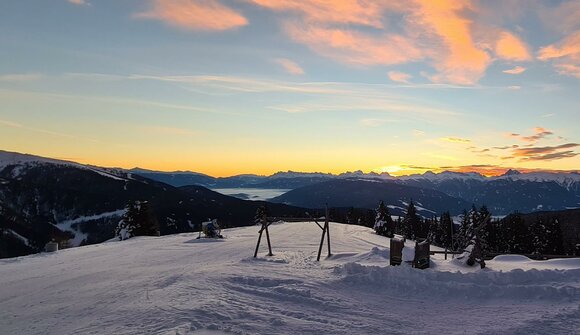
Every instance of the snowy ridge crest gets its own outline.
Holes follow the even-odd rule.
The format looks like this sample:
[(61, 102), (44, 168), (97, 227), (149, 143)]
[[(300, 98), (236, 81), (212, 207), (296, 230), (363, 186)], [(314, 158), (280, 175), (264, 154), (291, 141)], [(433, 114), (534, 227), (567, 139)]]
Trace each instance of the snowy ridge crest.
[(51, 165), (68, 166), (92, 171), (106, 177), (118, 180), (125, 180), (130, 179), (130, 176), (121, 169), (107, 168), (103, 168), (89, 165), (85, 165), (70, 161), (54, 159), (19, 153), (0, 150), (0, 170), (1, 170), (9, 166), (16, 166), (12, 171), (12, 177), (16, 178), (17, 177), (26, 170), (37, 166), (49, 164)]

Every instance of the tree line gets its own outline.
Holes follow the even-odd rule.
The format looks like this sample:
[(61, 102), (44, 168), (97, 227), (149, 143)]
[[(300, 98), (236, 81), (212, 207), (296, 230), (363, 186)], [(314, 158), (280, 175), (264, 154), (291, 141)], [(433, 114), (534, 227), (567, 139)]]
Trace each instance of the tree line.
[(373, 226), (377, 234), (392, 237), (397, 234), (413, 240), (428, 240), (434, 245), (451, 250), (461, 251), (471, 243), (476, 234), (487, 252), (500, 254), (509, 253), (547, 255), (573, 254), (575, 250), (564, 250), (562, 231), (558, 217), (547, 218), (539, 216), (533, 224), (526, 224), (520, 213), (511, 214), (502, 220), (498, 219), (491, 219), (491, 214), (485, 205), (477, 209), (474, 205), (469, 211), (465, 210), (459, 217), (459, 224), (454, 222), (449, 212), (445, 212), (439, 216), (424, 218), (418, 215), (414, 202), (409, 202), (403, 217), (399, 216), (395, 221), (390, 214), (388, 207), (381, 201), (375, 212), (375, 218)]

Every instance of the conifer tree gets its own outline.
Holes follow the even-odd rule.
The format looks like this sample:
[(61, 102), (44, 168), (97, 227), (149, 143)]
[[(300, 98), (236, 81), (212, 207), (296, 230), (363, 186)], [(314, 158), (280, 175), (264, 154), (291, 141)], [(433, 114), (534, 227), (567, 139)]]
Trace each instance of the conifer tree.
[(403, 220), (403, 227), (402, 227), (405, 238), (414, 240), (417, 236), (416, 233), (419, 229), (420, 221), (421, 220), (416, 211), (415, 205), (411, 199), (408, 205), (405, 216)]
[(560, 222), (558, 218), (553, 218), (550, 222), (548, 230), (549, 238), (548, 248), (547, 252), (551, 254), (558, 255), (562, 255), (564, 252), (563, 244), (563, 240)]
[(545, 254), (548, 249), (550, 238), (545, 222), (544, 218), (539, 216), (536, 220), (530, 227), (530, 231), (532, 247), (532, 253), (542, 255), (540, 254)]
[(440, 235), (438, 243), (442, 247), (446, 247), (452, 249), (453, 224), (453, 223), (449, 212), (444, 212), (441, 216), (438, 226), (438, 230)]
[(505, 231), (507, 252), (514, 253), (525, 253), (530, 250), (529, 230), (524, 221), (520, 213), (516, 213), (511, 215), (509, 220), (506, 224)]
[(130, 201), (126, 207), (126, 211), (115, 230), (115, 234), (121, 241), (135, 236), (159, 236), (159, 225), (157, 219), (154, 214), (150, 203), (146, 201)]
[(379, 205), (375, 212), (376, 212), (374, 228), (377, 234), (388, 237), (394, 237), (394, 223), (391, 217), (388, 209), (385, 205), (383, 201), (380, 201)]

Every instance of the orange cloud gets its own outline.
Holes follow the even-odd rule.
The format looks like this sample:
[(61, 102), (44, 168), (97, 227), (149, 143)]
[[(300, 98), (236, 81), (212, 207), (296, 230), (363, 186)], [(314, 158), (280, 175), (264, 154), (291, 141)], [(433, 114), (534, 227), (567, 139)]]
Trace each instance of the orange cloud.
[(557, 72), (563, 75), (573, 76), (580, 79), (580, 30), (578, 30), (557, 43), (549, 45), (540, 49), (538, 53), (538, 59), (545, 61), (553, 61), (553, 65)]
[(531, 60), (531, 56), (528, 48), (526, 44), (519, 38), (513, 34), (505, 31), (500, 34), (500, 37), (496, 43), (495, 52), (497, 56), (503, 59), (519, 61), (524, 61)]
[(304, 74), (304, 71), (298, 64), (291, 60), (283, 58), (282, 58), (274, 60), (277, 62), (275, 63), (277, 63), (283, 67), (285, 71), (291, 74), (298, 75)]
[(553, 132), (545, 128), (541, 127), (538, 127), (534, 128), (534, 135), (526, 136), (522, 136), (519, 138), (523, 141), (528, 142), (536, 142), (541, 139), (554, 134)]
[(407, 83), (409, 83), (409, 79), (413, 77), (409, 74), (401, 72), (395, 71), (389, 71), (388, 74), (389, 79), (396, 82)]
[[(379, 1), (334, 0), (251, 0), (254, 3), (263, 7), (276, 11), (289, 11), (298, 13), (311, 23), (331, 23), (352, 24), (382, 28), (382, 13), (388, 5)], [(402, 5), (389, 5), (390, 8), (403, 7)]]
[(388, 65), (404, 63), (423, 58), (419, 48), (416, 47), (411, 40), (400, 35), (391, 34), (380, 36), (376, 36), (340, 28), (327, 28), (316, 25), (306, 25), (296, 22), (286, 24), (286, 30), (292, 39), (298, 42), (305, 44), (318, 53), (341, 62), (365, 66), (372, 65)]
[(502, 71), (503, 73), (515, 75), (520, 74), (526, 71), (526, 68), (521, 66), (516, 66), (516, 67)]
[(469, 3), (449, 0), (443, 1), (419, 0), (419, 7), (411, 18), (423, 31), (421, 34), (436, 40), (440, 41), (440, 48), (435, 47), (430, 53), (434, 66), (439, 72), (429, 78), (435, 83), (450, 83), (466, 85), (474, 84), (482, 77), (491, 60), (490, 56), (484, 51), (475, 45), (471, 35), (471, 22), (464, 13), (475, 10)]
[(216, 0), (152, 0), (150, 10), (145, 12), (134, 14), (136, 18), (161, 20), (171, 26), (188, 30), (211, 31), (220, 31), (238, 28), (248, 24), (247, 19), (237, 12), (230, 8), (223, 5)]

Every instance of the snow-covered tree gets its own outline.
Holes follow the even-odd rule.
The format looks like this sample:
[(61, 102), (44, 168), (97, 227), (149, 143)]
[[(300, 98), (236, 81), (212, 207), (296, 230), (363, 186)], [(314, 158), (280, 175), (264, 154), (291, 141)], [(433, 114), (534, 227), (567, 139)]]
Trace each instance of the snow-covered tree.
[(130, 201), (126, 207), (126, 211), (115, 230), (115, 235), (121, 240), (125, 240), (135, 236), (159, 236), (159, 225), (150, 205), (148, 201)]
[(380, 201), (379, 205), (375, 212), (376, 212), (374, 227), (376, 233), (383, 236), (392, 237), (394, 236), (394, 223), (391, 217), (388, 209), (385, 205), (383, 201)]
[(412, 200), (411, 200), (408, 205), (405, 216), (402, 223), (402, 228), (405, 238), (410, 239), (416, 239), (416, 233), (419, 229), (421, 219), (418, 215), (414, 204)]

